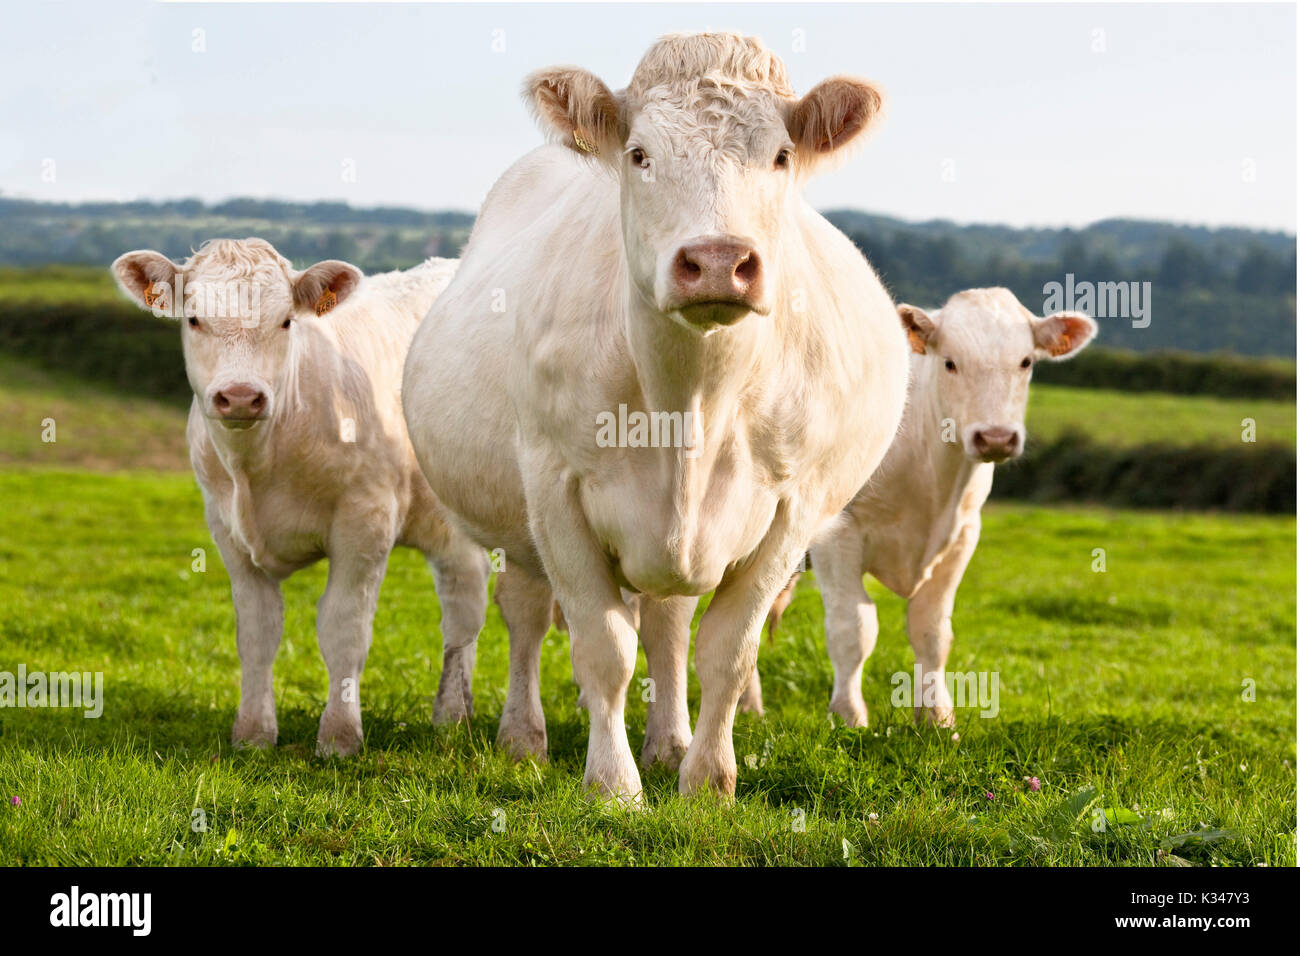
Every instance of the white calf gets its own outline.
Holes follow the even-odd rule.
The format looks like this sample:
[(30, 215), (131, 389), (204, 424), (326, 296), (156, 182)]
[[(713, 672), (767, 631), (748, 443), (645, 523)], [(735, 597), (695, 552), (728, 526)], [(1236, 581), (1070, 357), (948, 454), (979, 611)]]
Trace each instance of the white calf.
[(126, 253), (112, 267), (121, 288), (141, 305), (181, 318), (186, 371), (194, 392), (187, 432), (192, 463), (204, 497), (206, 519), (230, 575), (242, 672), (241, 701), (232, 736), (236, 744), (272, 745), (278, 737), (271, 669), (284, 626), (280, 582), (297, 570), (328, 556), (330, 577), (318, 607), (317, 636), (329, 672), (330, 692), (318, 733), (318, 751), (351, 755), (363, 743), (359, 682), (371, 641), (373, 616), (389, 553), (396, 543), (422, 550), (432, 566), (442, 607), (444, 669), (435, 705), (435, 721), (457, 720), (469, 715), (475, 642), (485, 616), (487, 569), (485, 553), (447, 526), (438, 502), (417, 467), (404, 426), (399, 393), (404, 358), (417, 324), (456, 271), (455, 260), (432, 260), (411, 270), (366, 278), (351, 264), (326, 260), (299, 273), (263, 239), (211, 241), (181, 265), (152, 250)]
[[(914, 353), (908, 403), (899, 433), (879, 469), (848, 506), (842, 520), (812, 546), (812, 561), (825, 609), (826, 642), (836, 675), (830, 708), (852, 726), (865, 726), (868, 717), (861, 691), (862, 666), (876, 644), (878, 629), (876, 609), (862, 586), (865, 572), (908, 601), (907, 624), (910, 641), (921, 669), (922, 687), (912, 689), (918, 701), (923, 689), (933, 704), (916, 712), (945, 727), (953, 724), (953, 701), (945, 683), (945, 665), (953, 639), (951, 619), (956, 592), (980, 535), (980, 511), (992, 488), (994, 464), (1020, 455), (1025, 445), (1024, 417), (1033, 365), (1038, 360), (1066, 360), (1081, 351), (1097, 333), (1095, 320), (1078, 313), (1062, 313), (1039, 319), (1004, 288), (970, 290), (956, 294), (934, 314), (909, 305), (897, 306)], [(761, 693), (755, 670), (741, 706), (761, 712)], [(776, 625), (795, 585), (793, 578), (774, 611)]]

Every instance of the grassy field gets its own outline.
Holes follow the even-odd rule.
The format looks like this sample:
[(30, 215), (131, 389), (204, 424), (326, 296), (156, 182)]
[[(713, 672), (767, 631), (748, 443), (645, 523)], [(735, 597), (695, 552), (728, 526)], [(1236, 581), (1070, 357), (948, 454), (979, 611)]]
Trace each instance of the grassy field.
[[(997, 672), (1000, 713), (990, 719), (959, 709), (958, 734), (914, 728), (909, 711), (890, 707), (891, 674), (912, 669), (899, 600), (873, 584), (883, 629), (863, 687), (873, 719), (865, 731), (832, 726), (825, 716), (831, 673), (822, 645), (820, 600), (806, 576), (777, 647), (765, 646), (760, 660), (769, 716), (741, 716), (734, 739), (740, 766), (736, 803), (679, 799), (672, 774), (647, 774), (648, 812), (613, 811), (588, 802), (580, 788), (586, 737), (563, 634), (551, 633), (543, 654), (543, 689), (551, 742), (550, 763), (513, 765), (491, 743), (504, 698), (508, 647), (495, 606), (480, 643), (473, 725), (436, 731), (428, 720), (440, 665), (437, 601), (424, 563), (408, 551), (393, 555), (362, 695), (368, 747), (353, 761), (316, 759), (311, 750), (327, 684), (312, 628), (324, 567), (304, 572), (286, 584), (286, 634), (276, 669), (281, 745), (272, 752), (232, 752), (228, 736), (237, 701), (238, 669), (227, 580), (203, 523), (198, 491), (189, 475), (133, 472), (112, 475), (29, 467), (0, 475), (0, 670), (104, 672), (105, 708), (99, 720), (53, 709), (0, 710), (0, 864), (900, 864), (1293, 865), (1295, 861), (1295, 522), (1289, 518), (1187, 516), (994, 506), (958, 602), (952, 670)], [(634, 694), (627, 718), (634, 749), (639, 750), (645, 710)], [(194, 548), (206, 548), (206, 572), (192, 571)], [(1093, 571), (1096, 548), (1105, 548), (1106, 572)], [(207, 830), (194, 832), (195, 809), (203, 811)]]

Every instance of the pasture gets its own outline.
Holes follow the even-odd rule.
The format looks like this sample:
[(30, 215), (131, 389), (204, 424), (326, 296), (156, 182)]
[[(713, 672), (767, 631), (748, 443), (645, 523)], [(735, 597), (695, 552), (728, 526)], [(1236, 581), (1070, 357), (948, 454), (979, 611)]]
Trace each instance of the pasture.
[[(872, 723), (865, 731), (833, 726), (824, 713), (831, 683), (814, 574), (805, 577), (776, 646), (764, 645), (760, 658), (768, 715), (739, 717), (734, 740), (740, 769), (735, 803), (677, 797), (675, 773), (646, 773), (647, 812), (614, 811), (588, 802), (580, 785), (587, 736), (562, 633), (548, 635), (541, 664), (550, 742), (550, 763), (513, 765), (492, 743), (505, 692), (508, 645), (495, 605), (479, 644), (474, 722), (435, 730), (429, 718), (440, 665), (439, 613), (429, 573), (416, 554), (399, 550), (390, 561), (362, 691), (367, 749), (353, 761), (317, 759), (312, 748), (327, 685), (312, 629), (323, 564), (286, 583), (286, 633), (275, 668), (281, 744), (271, 752), (232, 751), (228, 740), (239, 688), (229, 584), (202, 520), (199, 491), (186, 473), (132, 470), (110, 474), (33, 463), (40, 450), (17, 454), (10, 440), (8, 455), (29, 463), (0, 475), (0, 670), (104, 672), (104, 712), (97, 720), (60, 708), (0, 710), (0, 862), (8, 864), (776, 864), (1295, 865), (1295, 522), (1288, 517), (1185, 515), (989, 505), (982, 542), (959, 594), (950, 671), (998, 674), (998, 715), (958, 708), (956, 733), (915, 727), (909, 709), (891, 707), (892, 674), (912, 671), (900, 600), (869, 581), (881, 611), (881, 638), (864, 683)], [(646, 713), (634, 680), (627, 717), (637, 751)], [(195, 548), (205, 549), (206, 570), (193, 570)], [(1097, 548), (1105, 549), (1106, 571), (1094, 571)]]

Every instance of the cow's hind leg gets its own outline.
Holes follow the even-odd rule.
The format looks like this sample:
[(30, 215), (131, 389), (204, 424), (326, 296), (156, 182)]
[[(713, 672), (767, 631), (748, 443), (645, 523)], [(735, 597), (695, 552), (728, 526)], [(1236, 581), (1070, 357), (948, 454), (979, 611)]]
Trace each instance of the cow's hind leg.
[(676, 771), (692, 739), (687, 700), (687, 671), (691, 622), (698, 599), (691, 597), (656, 599), (643, 596), (640, 600), (640, 636), (645, 651), (650, 681), (645, 738), (640, 763), (645, 769), (657, 764)]
[(485, 619), (489, 570), (486, 553), (469, 540), (457, 535), (448, 550), (427, 556), (432, 569), (441, 610), (441, 628), (443, 639), (443, 668), (433, 709), (433, 724), (448, 724), (470, 719), (473, 714), (473, 675), (477, 640)]
[(915, 719), (930, 722), (942, 727), (950, 727), (955, 723), (954, 703), (946, 681), (946, 663), (954, 638), (951, 620), (957, 591), (966, 568), (978, 542), (979, 524), (967, 524), (960, 532), (957, 539), (936, 567), (931, 576), (908, 602), (907, 623), (910, 642), (921, 671), (921, 687), (913, 689)]
[(826, 643), (834, 673), (830, 710), (841, 717), (849, 727), (867, 726), (868, 714), (861, 688), (864, 663), (875, 648), (879, 629), (876, 607), (867, 594), (863, 584), (863, 539), (860, 532), (848, 525), (842, 532), (816, 546), (814, 550), (814, 562), (823, 603)]
[(495, 600), (500, 608), (509, 633), (510, 662), (507, 696), (498, 731), (497, 743), (518, 761), (528, 756), (543, 762), (546, 758), (548, 744), (545, 719), (540, 696), (540, 658), (542, 645), (551, 622), (553, 601), (550, 586), (546, 580), (514, 567), (498, 574), (496, 581)]

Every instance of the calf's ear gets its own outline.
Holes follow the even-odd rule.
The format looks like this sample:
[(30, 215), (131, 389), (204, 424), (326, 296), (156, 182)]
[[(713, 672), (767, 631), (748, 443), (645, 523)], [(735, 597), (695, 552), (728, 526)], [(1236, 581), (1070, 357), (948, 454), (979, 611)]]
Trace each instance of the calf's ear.
[(897, 304), (897, 311), (903, 327), (906, 332), (912, 350), (918, 354), (925, 354), (927, 345), (933, 340), (936, 327), (932, 318), (924, 309), (906, 304)]
[(580, 153), (599, 156), (611, 162), (621, 149), (625, 138), (619, 100), (598, 77), (587, 71), (574, 67), (556, 67), (535, 72), (525, 80), (524, 97), (540, 123), (557, 141)]
[(295, 276), (293, 280), (293, 292), (295, 305), (300, 309), (312, 311), (321, 316), (343, 302), (353, 293), (363, 278), (361, 271), (351, 264), (337, 260), (326, 260), (315, 264)]
[(1044, 318), (1035, 318), (1032, 322), (1034, 342), (1040, 357), (1060, 361), (1071, 358), (1085, 347), (1097, 335), (1098, 327), (1094, 319), (1080, 312), (1060, 312)]
[(796, 103), (786, 126), (796, 146), (796, 156), (816, 160), (844, 147), (861, 134), (882, 109), (883, 95), (868, 82), (852, 77), (839, 76), (823, 80)]
[(182, 271), (181, 267), (160, 253), (152, 250), (136, 250), (122, 255), (115, 260), (111, 269), (119, 287), (140, 307), (148, 310), (169, 309), (177, 275)]

